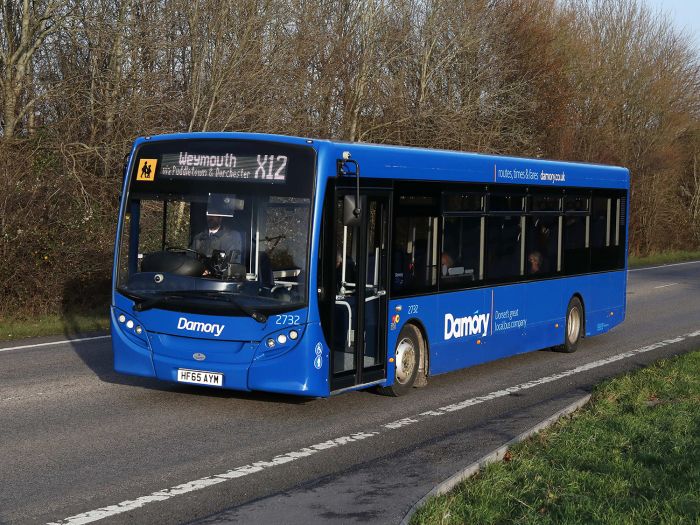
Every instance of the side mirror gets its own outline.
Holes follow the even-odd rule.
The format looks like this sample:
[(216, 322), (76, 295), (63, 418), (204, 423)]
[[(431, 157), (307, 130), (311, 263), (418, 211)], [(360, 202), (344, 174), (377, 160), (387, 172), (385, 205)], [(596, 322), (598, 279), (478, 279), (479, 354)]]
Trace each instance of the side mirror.
[(361, 213), (354, 195), (345, 195), (343, 199), (343, 226), (360, 226), (361, 220)]
[(351, 159), (351, 155), (349, 151), (343, 152), (343, 160), (337, 160), (338, 176), (343, 176), (353, 174), (346, 169), (348, 165), (354, 165), (355, 185), (356, 192), (355, 196), (348, 195), (344, 196), (343, 207), (343, 222), (344, 226), (359, 226), (361, 222), (360, 195), (360, 167), (356, 160)]

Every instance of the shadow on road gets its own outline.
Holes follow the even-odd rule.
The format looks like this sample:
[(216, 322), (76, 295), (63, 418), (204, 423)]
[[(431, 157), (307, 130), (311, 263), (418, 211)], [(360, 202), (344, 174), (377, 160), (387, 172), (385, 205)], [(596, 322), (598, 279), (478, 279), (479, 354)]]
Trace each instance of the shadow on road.
[[(100, 380), (108, 383), (172, 393), (219, 398), (231, 398), (297, 405), (306, 403), (314, 399), (258, 392), (242, 392), (168, 383), (154, 379), (123, 375), (114, 371), (111, 345), (108, 339), (71, 343), (72, 350)], [(77, 333), (81, 332), (81, 325), (77, 318), (99, 312), (109, 312), (109, 296), (111, 288), (110, 280), (101, 279), (91, 280), (84, 277), (80, 277), (71, 280), (64, 286), (61, 312), (64, 320), (64, 334), (67, 339), (75, 338)], [(102, 335), (104, 333), (81, 333), (85, 336)]]
[(216, 398), (227, 398), (299, 405), (310, 401), (314, 398), (304, 398), (259, 392), (243, 392), (185, 385), (174, 384), (154, 379), (120, 374), (114, 371), (113, 364), (113, 354), (109, 340), (103, 340), (92, 342), (75, 342), (70, 344), (75, 353), (92, 372), (103, 382), (131, 387), (138, 387), (156, 391)]

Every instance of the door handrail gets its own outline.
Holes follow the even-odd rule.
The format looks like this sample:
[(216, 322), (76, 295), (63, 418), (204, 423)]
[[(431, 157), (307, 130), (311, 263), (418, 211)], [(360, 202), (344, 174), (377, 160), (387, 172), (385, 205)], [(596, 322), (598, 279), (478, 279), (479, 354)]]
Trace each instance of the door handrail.
[(347, 308), (348, 312), (349, 321), (348, 322), (348, 329), (346, 337), (346, 344), (349, 349), (352, 345), (350, 339), (350, 335), (353, 329), (352, 326), (352, 309), (350, 305), (347, 301), (341, 300), (345, 297), (341, 296), (336, 296), (335, 305), (343, 305)]

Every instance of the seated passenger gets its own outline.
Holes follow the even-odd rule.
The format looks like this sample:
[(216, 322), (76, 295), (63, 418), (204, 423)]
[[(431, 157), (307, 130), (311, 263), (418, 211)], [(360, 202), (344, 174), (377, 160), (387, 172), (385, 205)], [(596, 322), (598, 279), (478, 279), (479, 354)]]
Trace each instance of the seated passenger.
[(542, 256), (539, 251), (534, 251), (528, 255), (528, 261), (529, 264), (528, 271), (529, 274), (535, 274), (543, 272), (542, 261)]
[(441, 257), (441, 270), (442, 276), (447, 276), (449, 269), (454, 267), (455, 265), (454, 259), (452, 257), (448, 252), (442, 252)]

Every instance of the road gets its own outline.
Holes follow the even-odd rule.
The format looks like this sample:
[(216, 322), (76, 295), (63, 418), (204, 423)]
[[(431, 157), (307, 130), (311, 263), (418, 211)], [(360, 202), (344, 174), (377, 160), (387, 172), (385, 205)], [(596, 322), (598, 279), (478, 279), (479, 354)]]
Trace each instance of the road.
[(584, 394), (604, 378), (643, 366), (660, 358), (700, 348), (700, 263), (690, 263), (630, 272), (627, 321), (607, 335), (585, 340), (574, 355), (540, 351), (432, 378), (428, 387), (401, 398), (386, 398), (367, 391), (311, 400), (271, 395), (228, 392), (180, 386), (114, 374), (109, 338), (11, 349), (7, 348), (51, 342), (51, 338), (22, 343), (0, 343), (0, 523), (174, 523), (277, 522), (398, 523), (409, 508), (438, 482)]

